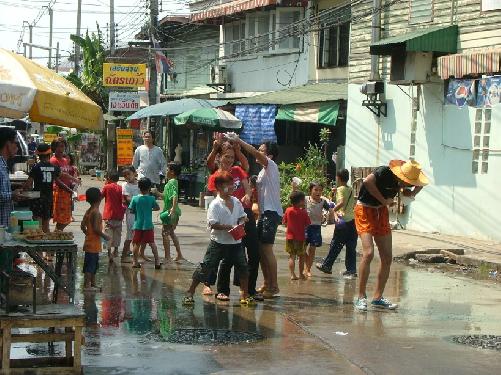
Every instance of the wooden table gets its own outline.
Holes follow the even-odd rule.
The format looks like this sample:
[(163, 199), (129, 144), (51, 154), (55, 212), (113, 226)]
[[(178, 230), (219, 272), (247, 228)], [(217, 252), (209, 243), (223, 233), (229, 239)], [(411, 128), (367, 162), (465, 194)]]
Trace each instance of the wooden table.
[[(53, 303), (57, 303), (58, 292), (60, 288), (69, 295), (69, 303), (74, 303), (76, 272), (77, 248), (77, 244), (29, 244), (23, 241), (10, 241), (5, 243), (0, 244), (0, 252), (7, 251), (11, 252), (13, 256), (19, 252), (24, 252), (33, 259), (38, 266), (47, 274), (54, 283), (53, 299)], [(42, 252), (55, 252), (55, 266), (43, 259)], [(62, 268), (66, 258), (67, 278), (66, 282), (61, 274)]]
[[(80, 309), (73, 305), (62, 305), (52, 304), (39, 307), (36, 314), (30, 313), (0, 313), (1, 346), (0, 351), (1, 368), (0, 375), (31, 374), (37, 375), (42, 374), (81, 374), (81, 362), (82, 329), (85, 322), (85, 315)], [(26, 343), (55, 342), (65, 342), (65, 357), (40, 357), (20, 359), (10, 359), (11, 344), (20, 342)], [(30, 329), (30, 333), (12, 333), (12, 329), (26, 328)], [(46, 329), (42, 332), (33, 333), (33, 328)], [(57, 332), (58, 327), (61, 332)]]

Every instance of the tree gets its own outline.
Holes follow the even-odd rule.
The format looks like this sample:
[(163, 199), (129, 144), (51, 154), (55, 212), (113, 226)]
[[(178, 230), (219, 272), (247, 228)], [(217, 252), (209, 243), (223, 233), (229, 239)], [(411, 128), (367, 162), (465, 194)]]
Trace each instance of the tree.
[(97, 24), (97, 33), (89, 34), (88, 29), (84, 38), (76, 35), (70, 35), (71, 40), (82, 49), (83, 63), (83, 69), (80, 78), (74, 71), (66, 78), (80, 89), (91, 99), (100, 106), (105, 112), (108, 105), (108, 94), (103, 85), (103, 64), (105, 61), (105, 50), (101, 31)]

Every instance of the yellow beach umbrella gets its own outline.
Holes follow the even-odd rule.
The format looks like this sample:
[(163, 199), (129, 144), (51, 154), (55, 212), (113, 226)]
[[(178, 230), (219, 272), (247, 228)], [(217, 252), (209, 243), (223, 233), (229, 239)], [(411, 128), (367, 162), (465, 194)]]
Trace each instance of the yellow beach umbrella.
[(43, 67), (24, 57), (0, 48), (0, 117), (21, 118), (28, 115), (32, 121), (41, 122), (74, 128), (96, 130), (102, 128), (103, 122), (102, 109), (71, 83), (51, 70)]

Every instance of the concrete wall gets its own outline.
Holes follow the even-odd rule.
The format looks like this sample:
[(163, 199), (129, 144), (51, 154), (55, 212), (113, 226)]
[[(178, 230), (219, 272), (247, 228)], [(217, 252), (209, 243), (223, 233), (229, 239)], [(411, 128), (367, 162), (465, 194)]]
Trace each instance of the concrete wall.
[[(407, 215), (399, 219), (408, 229), (466, 236), (487, 239), (501, 240), (501, 232), (497, 213), (501, 211), (501, 201), (497, 197), (496, 191), (501, 181), (501, 177), (498, 172), (501, 167), (501, 106), (492, 108), (492, 122), (490, 140), (489, 171), (485, 174), (472, 174), (472, 150), (476, 111), (483, 110), (472, 108), (461, 108), (443, 104), (443, 84), (438, 82), (423, 86), (422, 94), (419, 99), (420, 109), (417, 115), (416, 150), (416, 160), (422, 164), (424, 171), (430, 179), (430, 185), (425, 188), (411, 205)], [(416, 86), (411, 94), (410, 87), (399, 87), (386, 84), (386, 99), (388, 103), (388, 117), (378, 118), (360, 104), (365, 97), (359, 93), (359, 84), (350, 84), (347, 120), (346, 153), (347, 168), (384, 165), (391, 159), (408, 159), (411, 129), (411, 96), (416, 97)]]

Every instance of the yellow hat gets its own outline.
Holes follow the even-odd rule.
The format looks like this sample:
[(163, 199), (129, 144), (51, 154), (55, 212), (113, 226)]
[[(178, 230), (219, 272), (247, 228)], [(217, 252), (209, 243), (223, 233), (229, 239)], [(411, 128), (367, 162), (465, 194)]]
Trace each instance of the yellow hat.
[(418, 162), (414, 161), (393, 160), (389, 162), (389, 166), (393, 174), (403, 181), (414, 186), (424, 186), (428, 184), (429, 180), (422, 171), (422, 167)]

